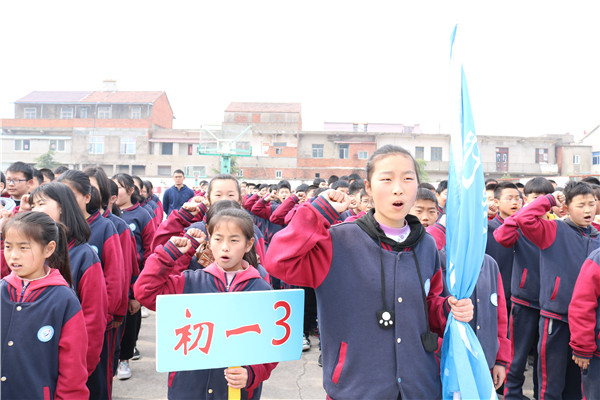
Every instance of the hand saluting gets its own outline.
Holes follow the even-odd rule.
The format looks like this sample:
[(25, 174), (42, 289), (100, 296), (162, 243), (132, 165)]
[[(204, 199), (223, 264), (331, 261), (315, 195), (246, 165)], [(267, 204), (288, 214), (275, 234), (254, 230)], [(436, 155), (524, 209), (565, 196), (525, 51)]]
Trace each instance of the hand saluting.
[(342, 192), (333, 189), (329, 189), (321, 194), (320, 196), (327, 200), (330, 204), (337, 212), (341, 214), (343, 212), (347, 210), (351, 202), (350, 197), (346, 194)]

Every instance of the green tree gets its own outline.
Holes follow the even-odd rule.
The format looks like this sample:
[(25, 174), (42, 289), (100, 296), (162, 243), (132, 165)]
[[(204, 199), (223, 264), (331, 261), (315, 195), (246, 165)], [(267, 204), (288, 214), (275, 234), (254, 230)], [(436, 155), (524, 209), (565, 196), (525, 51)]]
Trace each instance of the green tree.
[(426, 161), (422, 159), (416, 159), (419, 177), (421, 182), (428, 182), (429, 180), (428, 174), (425, 169), (426, 165)]
[(49, 150), (48, 152), (41, 155), (37, 158), (35, 159), (36, 163), (36, 168), (40, 169), (41, 168), (48, 168), (52, 170), (56, 168), (56, 167), (60, 165), (60, 163), (54, 159), (54, 150)]

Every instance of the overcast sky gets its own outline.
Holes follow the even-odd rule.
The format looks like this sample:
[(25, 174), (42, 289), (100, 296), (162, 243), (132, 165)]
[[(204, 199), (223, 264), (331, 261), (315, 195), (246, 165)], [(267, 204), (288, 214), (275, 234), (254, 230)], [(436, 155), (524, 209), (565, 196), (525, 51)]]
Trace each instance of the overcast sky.
[(600, 2), (577, 2), (505, 1), (492, 8), (488, 2), (368, 1), (199, 1), (58, 1), (1, 1), (2, 66), (0, 70), (0, 118), (14, 118), (14, 101), (33, 91), (70, 91), (101, 90), (103, 79), (117, 79), (118, 90), (165, 91), (175, 114), (174, 128), (193, 128), (222, 122), (224, 110), (230, 102), (301, 102), (304, 130), (321, 130), (324, 122), (378, 122), (420, 124), (426, 132), (447, 131), (450, 34), (455, 23), (460, 24), (464, 60), (478, 135), (532, 135), (572, 133), (578, 136), (600, 124)]

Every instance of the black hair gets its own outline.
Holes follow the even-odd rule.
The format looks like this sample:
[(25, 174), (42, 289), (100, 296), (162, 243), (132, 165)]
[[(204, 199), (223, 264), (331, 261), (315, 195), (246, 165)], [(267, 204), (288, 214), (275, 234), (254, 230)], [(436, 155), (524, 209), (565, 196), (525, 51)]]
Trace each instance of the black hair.
[(448, 182), (447, 180), (441, 180), (436, 189), (436, 191), (438, 194), (438, 195), (442, 193), (445, 190), (447, 190)]
[(70, 286), (72, 285), (72, 280), (66, 234), (66, 229), (62, 223), (57, 223), (50, 218), (45, 212), (28, 212), (18, 213), (12, 218), (8, 219), (2, 227), (2, 235), (5, 239), (9, 229), (17, 229), (24, 235), (31, 240), (45, 247), (52, 241), (55, 241), (56, 245), (54, 252), (48, 257), (47, 262), (48, 266), (52, 268), (58, 269), (61, 274)]
[(93, 214), (100, 209), (102, 205), (102, 201), (101, 196), (99, 192), (96, 188), (92, 186), (90, 190), (90, 200), (87, 204), (86, 206), (86, 210), (88, 214)]
[(349, 181), (349, 177), (346, 175), (344, 175), (340, 177), (339, 180)]
[(40, 186), (33, 191), (29, 199), (31, 206), (37, 199), (44, 199), (48, 198), (58, 203), (61, 207), (60, 222), (64, 224), (67, 230), (68, 241), (75, 240), (76, 244), (79, 244), (88, 242), (91, 232), (90, 228), (78, 205), (72, 190), (66, 184), (59, 182), (50, 182), (50, 183)]
[(220, 200), (211, 205), (208, 210), (206, 214), (206, 225), (209, 224), (212, 217), (223, 210), (229, 208), (233, 208), (242, 210), (242, 206), (237, 202), (230, 200), (224, 199), (226, 200)]
[(177, 174), (181, 174), (184, 175), (185, 178), (184, 170), (183, 172), (181, 169), (176, 169), (173, 173), (173, 175)]
[(0, 181), (4, 186), (5, 188), (6, 186), (6, 178), (3, 172), (1, 170), (0, 172)]
[(431, 191), (435, 191), (437, 192), (435, 187), (430, 183), (426, 182), (422, 182), (419, 184), (419, 188), (422, 188), (427, 189)]
[(591, 195), (595, 197), (594, 191), (588, 183), (579, 181), (579, 182), (571, 181), (566, 184), (564, 188), (563, 193), (565, 197), (565, 204), (568, 206), (576, 196), (581, 195), (585, 196), (586, 195)]
[(593, 191), (597, 201), (600, 201), (600, 185), (593, 184), (589, 184)]
[(307, 192), (309, 190), (309, 186), (306, 184), (301, 184), (297, 186), (295, 190), (297, 192), (295, 193), (302, 192)]
[(506, 189), (514, 189), (518, 191), (517, 187), (514, 183), (506, 181), (507, 182), (502, 182), (497, 185), (494, 190), (494, 198), (496, 199), (500, 199), (502, 192)]
[(432, 201), (436, 206), (437, 207), (438, 206), (438, 202), (436, 196), (431, 190), (423, 188), (419, 188), (417, 191), (417, 195), (416, 200), (423, 200)]
[(208, 184), (208, 181), (204, 180), (203, 180), (199, 182), (199, 186), (201, 186), (205, 184)]
[(525, 184), (524, 189), (524, 194), (527, 196), (533, 193), (541, 194), (546, 195), (554, 192), (554, 187), (546, 178), (542, 177), (535, 177), (530, 180)]
[(57, 176), (65, 172), (66, 171), (70, 169), (62, 164), (54, 169), (54, 173), (56, 177)]
[(598, 178), (591, 176), (586, 176), (588, 177), (584, 177), (581, 181), (589, 184), (600, 185), (600, 181)]
[(329, 184), (327, 185), (330, 185), (339, 180), (339, 177), (336, 175), (331, 175), (328, 179), (327, 183)]
[(497, 183), (487, 183), (485, 187), (486, 191), (495, 191), (495, 190), (498, 185)]
[(99, 167), (86, 167), (83, 171), (89, 178), (94, 177), (97, 183), (99, 190), (99, 195), (101, 199), (101, 207), (106, 210), (111, 195), (110, 190), (110, 180), (106, 174), (103, 168)]
[(349, 182), (354, 181), (360, 181), (362, 180), (359, 174), (355, 173), (353, 173), (348, 176), (348, 180)]
[(34, 174), (33, 169), (31, 166), (23, 162), (19, 161), (17, 161), (9, 166), (7, 170), (7, 174), (9, 172), (19, 172), (23, 173), (25, 177), (28, 181), (33, 179)]
[(86, 195), (91, 193), (91, 185), (89, 177), (81, 171), (75, 170), (67, 170), (57, 177), (57, 182), (67, 183), (81, 194), (85, 196)]
[(322, 187), (315, 189), (313, 196), (315, 198), (321, 194), (322, 193), (330, 189), (331, 188), (326, 187)]
[(144, 186), (143, 181), (140, 177), (136, 175), (132, 175), (132, 179), (133, 179), (135, 184), (138, 189), (138, 193), (140, 198), (142, 202), (146, 200), (147, 198), (141, 194), (141, 190)]
[(349, 185), (349, 193), (350, 195), (354, 195), (364, 188), (364, 182), (361, 180), (353, 180)]
[(128, 174), (122, 173), (118, 173), (112, 177), (112, 180), (116, 180), (120, 186), (121, 186), (129, 193), (130, 190), (133, 189), (131, 196), (131, 203), (134, 204), (141, 202), (141, 196), (132, 176)]
[(38, 185), (42, 185), (44, 180), (44, 177), (42, 173), (38, 170), (34, 168), (32, 168), (33, 173), (33, 177), (38, 180)]
[(212, 178), (208, 185), (208, 187), (206, 192), (206, 196), (209, 200), (210, 199), (210, 195), (212, 190), (213, 182), (217, 180), (230, 180), (235, 182), (236, 184), (236, 189), (240, 200), (241, 202), (241, 190), (239, 182), (236, 177), (230, 174), (219, 174)]
[(279, 190), (283, 188), (286, 188), (291, 191), (291, 186), (289, 182), (290, 181), (285, 180), (281, 180), (277, 185), (277, 190)]
[(498, 183), (497, 179), (493, 178), (489, 178), (485, 180), (484, 184), (487, 186), (487, 184), (492, 183), (497, 185)]
[(143, 180), (143, 186), (145, 189), (147, 193), (147, 198), (151, 200), (153, 195), (153, 188), (152, 183), (148, 180)]
[(263, 183), (259, 185), (259, 190), (264, 189), (262, 188), (267, 188), (267, 190), (270, 186), (269, 184)]
[(275, 191), (278, 190), (278, 186), (275, 184), (270, 184), (268, 188), (269, 192)]
[(517, 186), (518, 189), (524, 189), (524, 184), (521, 183), (521, 182), (517, 182), (516, 181), (515, 186)]
[[(110, 190), (110, 196), (118, 196), (118, 186), (113, 180), (109, 180)], [(120, 217), (121, 216), (121, 212), (119, 208), (115, 203), (112, 204), (112, 208), (110, 211), (111, 213)]]
[(349, 184), (347, 181), (343, 180), (340, 179), (332, 184), (331, 188), (334, 189), (336, 189), (342, 187), (349, 188)]
[[(207, 225), (207, 232), (211, 235), (218, 224), (224, 220), (234, 220), (238, 225), (241, 230), (248, 241), (254, 239), (254, 225), (252, 217), (245, 211), (241, 209), (231, 208), (226, 208), (211, 216), (210, 222)], [(244, 254), (243, 259), (257, 269), (258, 264), (258, 258), (256, 252), (256, 243), (253, 243), (252, 247), (248, 252)]]
[(48, 168), (42, 168), (38, 170), (42, 173), (42, 174), (44, 178), (48, 178), (51, 182), (55, 180), (55, 174)]
[(320, 185), (320, 183), (327, 182), (322, 178), (315, 178), (313, 181), (313, 185), (319, 187)]
[(372, 175), (375, 169), (375, 165), (379, 160), (388, 156), (393, 155), (400, 154), (407, 157), (411, 159), (413, 163), (416, 177), (418, 183), (420, 182), (419, 177), (419, 169), (415, 159), (409, 151), (399, 146), (393, 145), (384, 145), (376, 150), (369, 158), (366, 165), (366, 169), (367, 181), (371, 181)]
[(551, 179), (548, 179), (550, 183), (551, 182), (553, 184), (557, 184), (555, 180)]

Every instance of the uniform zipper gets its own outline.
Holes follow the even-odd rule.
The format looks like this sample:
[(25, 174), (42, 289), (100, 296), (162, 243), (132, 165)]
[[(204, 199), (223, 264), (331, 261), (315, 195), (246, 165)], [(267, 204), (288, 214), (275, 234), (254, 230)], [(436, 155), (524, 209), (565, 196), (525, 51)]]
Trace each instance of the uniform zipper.
[(23, 285), (21, 293), (21, 300), (20, 300), (22, 303), (23, 299), (26, 289), (27, 288), (29, 283), (25, 283), (23, 280), (22, 285)]

